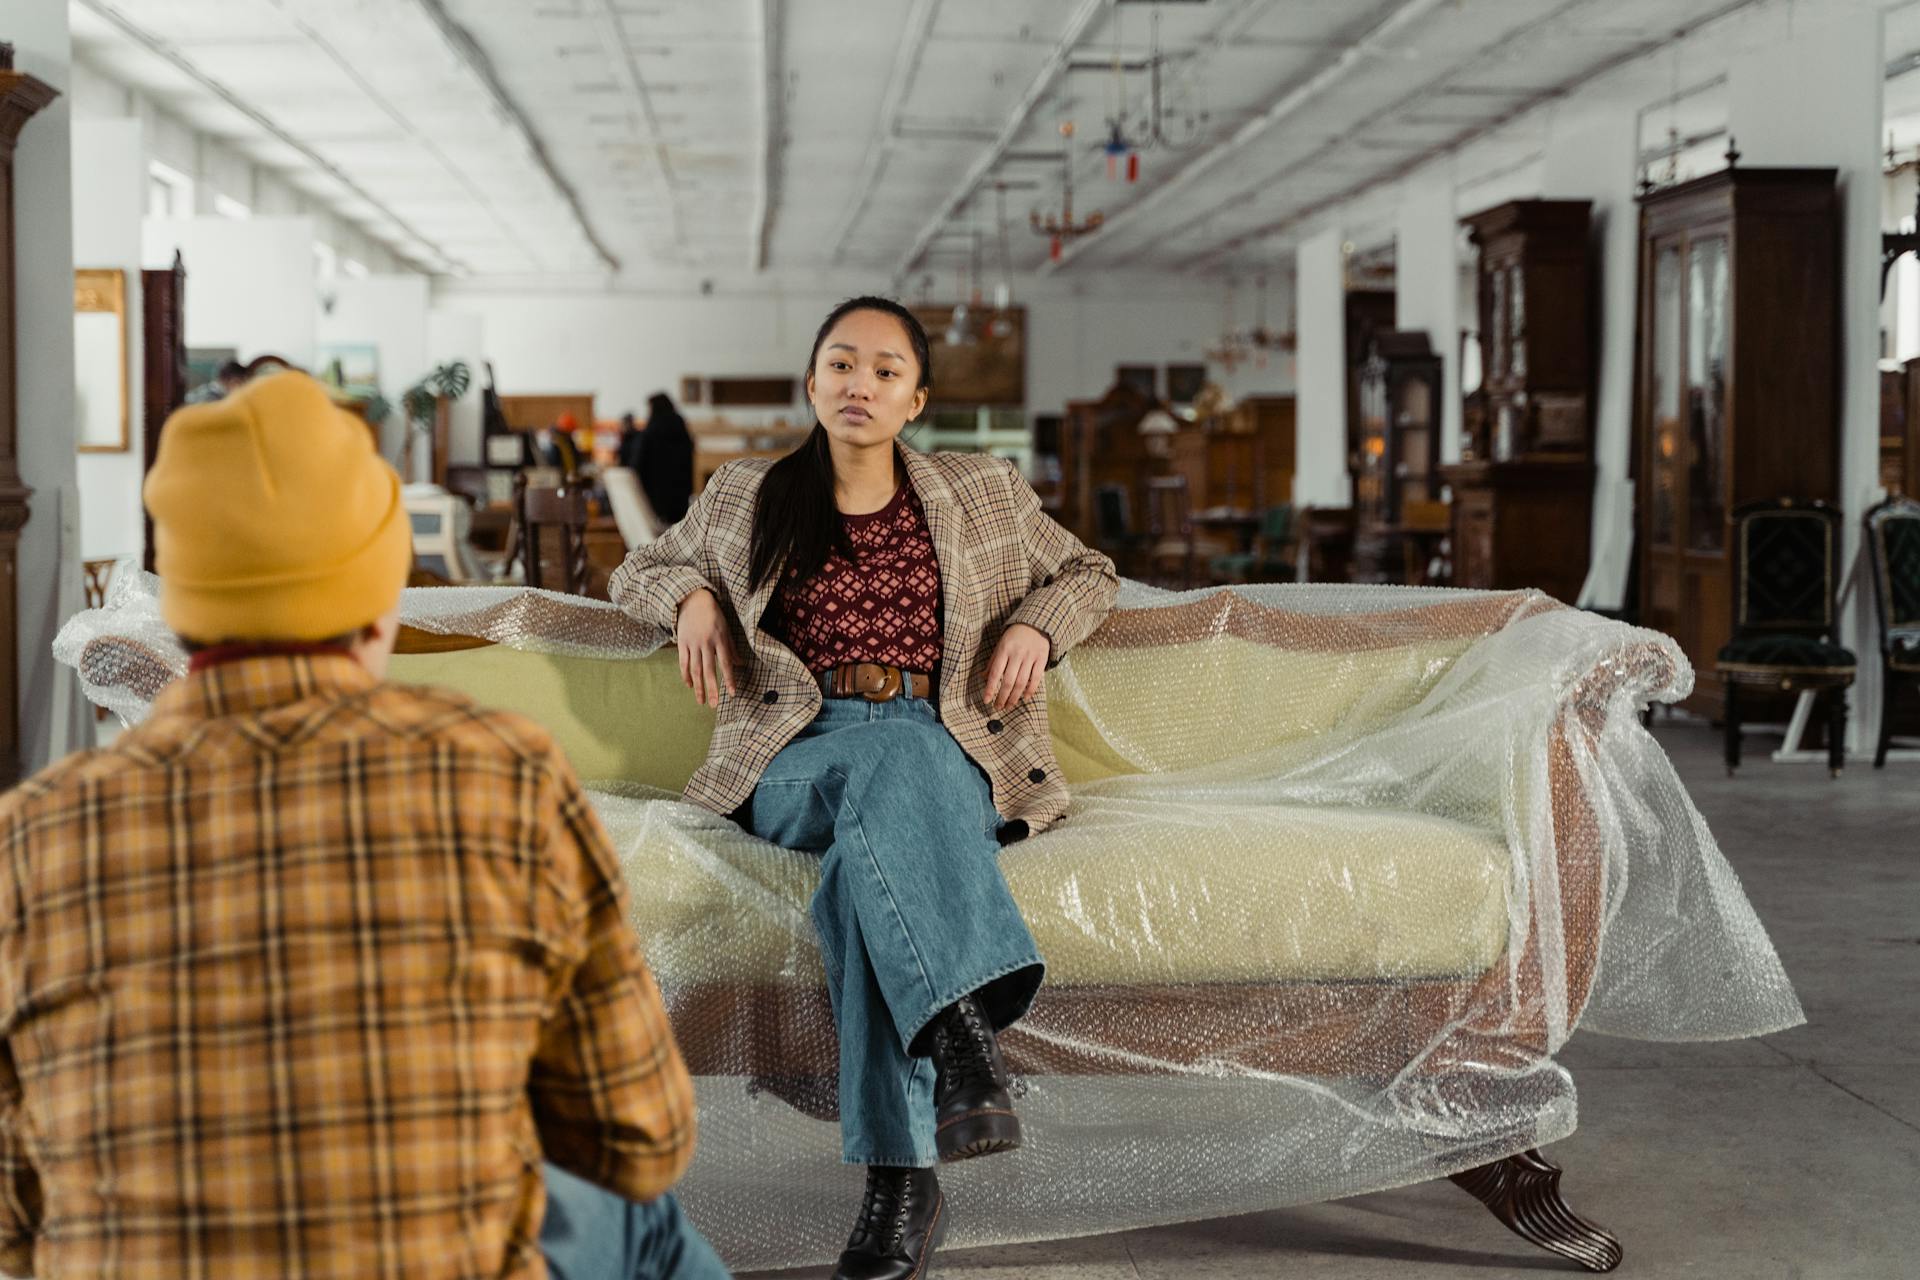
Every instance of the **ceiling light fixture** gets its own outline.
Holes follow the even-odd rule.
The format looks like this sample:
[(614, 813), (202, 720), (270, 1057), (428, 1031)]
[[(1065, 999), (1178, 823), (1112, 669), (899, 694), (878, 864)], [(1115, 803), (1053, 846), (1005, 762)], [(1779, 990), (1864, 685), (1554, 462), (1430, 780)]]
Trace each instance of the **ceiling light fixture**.
[(1060, 214), (1043, 216), (1036, 208), (1030, 215), (1031, 228), (1038, 234), (1050, 237), (1050, 258), (1059, 259), (1065, 242), (1096, 231), (1104, 222), (1104, 214), (1098, 211), (1088, 214), (1084, 220), (1076, 221), (1073, 212), (1073, 153), (1072, 140), (1076, 128), (1072, 121), (1065, 121), (1059, 127), (1063, 142), (1063, 196)]

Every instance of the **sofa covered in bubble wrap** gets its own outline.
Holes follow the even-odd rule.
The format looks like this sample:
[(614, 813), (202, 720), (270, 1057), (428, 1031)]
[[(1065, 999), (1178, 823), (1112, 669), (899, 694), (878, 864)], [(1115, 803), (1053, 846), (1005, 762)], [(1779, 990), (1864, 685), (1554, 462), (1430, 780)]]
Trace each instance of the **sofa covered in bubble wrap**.
[[(1671, 640), (1526, 594), (1304, 585), (1171, 594), (1127, 582), (1113, 616), (1046, 678), (1053, 746), (1074, 798), (1062, 823), (1002, 850), (1002, 866), (1049, 968), (1030, 1016), (1003, 1037), (1030, 1139), (1022, 1152), (945, 1173), (958, 1245), (1076, 1235), (1264, 1209), (1452, 1176), (1521, 1236), (1595, 1271), (1619, 1263), (1616, 1238), (1570, 1211), (1539, 1148), (1574, 1131), (1577, 1093), (1554, 1054), (1576, 1027), (1657, 1040), (1766, 1034), (1802, 1020), (1790, 985), (1726, 861), (1637, 712), (1687, 693), (1692, 672)], [(391, 678), (451, 687), (540, 721), (564, 747), (623, 857), (638, 930), (700, 1089), (702, 1144), (681, 1196), (734, 1267), (792, 1266), (832, 1258), (860, 1177), (837, 1162), (834, 1029), (807, 911), (816, 865), (677, 797), (705, 751), (713, 719), (680, 683), (667, 637), (603, 604), (533, 590), (410, 589)], [(129, 575), (105, 608), (75, 618), (56, 645), (95, 700), (132, 720), (186, 662), (158, 619), (153, 579)]]

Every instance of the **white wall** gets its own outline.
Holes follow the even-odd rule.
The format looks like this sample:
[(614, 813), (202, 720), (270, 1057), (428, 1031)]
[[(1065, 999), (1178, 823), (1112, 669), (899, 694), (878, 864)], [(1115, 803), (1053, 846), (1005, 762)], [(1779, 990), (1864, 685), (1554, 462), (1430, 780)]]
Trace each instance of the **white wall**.
[(1628, 112), (1600, 109), (1556, 120), (1554, 143), (1544, 161), (1541, 178), (1543, 196), (1556, 199), (1586, 199), (1593, 202), (1596, 301), (1599, 320), (1594, 417), (1594, 455), (1596, 470), (1592, 520), (1592, 572), (1578, 600), (1583, 605), (1617, 609), (1622, 603), (1632, 551), (1633, 509), (1629, 472), (1633, 418), (1633, 379), (1637, 318), (1639, 217), (1636, 196), (1636, 121)]
[[(1843, 564), (1852, 564), (1860, 548), (1860, 517), (1883, 493), (1878, 484), (1879, 251), (1884, 193), (1881, 152), (1883, 40), (1882, 18), (1876, 6), (1837, 1), (1828, 10), (1784, 15), (1772, 40), (1735, 61), (1730, 88), (1730, 127), (1749, 165), (1817, 165), (1838, 167), (1842, 209), (1842, 391), (1840, 411), (1840, 506), (1844, 516)], [(1862, 660), (1851, 700), (1850, 748), (1872, 743), (1879, 723), (1879, 663)], [(1843, 619), (1842, 642), (1864, 658), (1879, 649), (1870, 593), (1861, 582)]]
[[(127, 324), (129, 449), (118, 453), (83, 453), (76, 460), (81, 505), (80, 544), (86, 559), (140, 555), (143, 542), (141, 491), (143, 464), (140, 439), (144, 409), (143, 318), (141, 300), (141, 223), (145, 183), (145, 158), (140, 121), (125, 119), (77, 119), (73, 125), (73, 255), (76, 268), (109, 268), (124, 271), (127, 282)], [(117, 394), (117, 389), (101, 389), (101, 394)]]
[(261, 354), (278, 354), (303, 367), (312, 365), (316, 340), (316, 299), (312, 220), (305, 218), (255, 218), (240, 222), (216, 216), (176, 220), (147, 220), (143, 225), (143, 260), (148, 267), (166, 267), (178, 248), (186, 268), (185, 311), (186, 344), (191, 347), (235, 346), (243, 363)]
[(1444, 462), (1458, 461), (1461, 414), (1459, 367), (1459, 251), (1458, 217), (1451, 183), (1437, 176), (1409, 185), (1402, 198), (1397, 231), (1396, 284), (1396, 328), (1425, 331), (1443, 364), (1440, 453)]
[[(62, 538), (63, 514), (70, 520), (77, 497), (74, 430), (71, 127), (70, 104), (64, 95), (25, 124), (16, 150), (13, 189), (16, 227), (15, 284), (18, 386), (17, 444), (20, 475), (33, 492), (28, 521), (19, 536), (16, 579), (19, 710), (26, 771), (44, 767), (55, 748), (73, 744), (84, 731), (84, 707), (73, 698), (73, 681), (52, 661), (51, 640), (68, 611), (79, 604), (81, 560), (77, 539)], [(16, 45), (16, 67), (64, 91), (69, 81), (70, 47), (66, 0), (8, 0), (5, 36)]]
[(1297, 252), (1299, 375), (1294, 493), (1296, 504), (1341, 507), (1351, 503), (1346, 451), (1346, 387), (1344, 269), (1342, 230), (1333, 226), (1302, 242)]
[[(397, 276), (339, 277), (318, 286), (314, 339), (319, 349), (329, 344), (372, 344), (378, 352), (378, 384), (385, 397), (397, 406), (401, 393), (428, 371), (428, 279), (418, 274)], [(396, 409), (381, 432), (383, 454), (398, 465), (404, 448), (404, 416)], [(318, 371), (325, 351), (316, 349), (314, 368)], [(416, 450), (416, 460), (424, 457), (425, 449)]]

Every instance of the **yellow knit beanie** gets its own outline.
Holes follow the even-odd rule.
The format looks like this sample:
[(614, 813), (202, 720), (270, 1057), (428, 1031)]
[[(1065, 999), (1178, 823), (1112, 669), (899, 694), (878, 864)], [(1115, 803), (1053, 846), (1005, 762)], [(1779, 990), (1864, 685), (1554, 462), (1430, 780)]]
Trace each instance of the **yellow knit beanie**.
[(168, 419), (143, 494), (153, 520), (162, 615), (175, 633), (202, 642), (242, 639), (320, 640), (354, 631), (384, 614), (397, 600), (411, 565), (411, 528), (401, 501), (399, 477), (378, 454), (366, 423), (335, 405), (321, 385), (303, 373), (288, 371), (255, 380), (219, 401), (181, 408)]

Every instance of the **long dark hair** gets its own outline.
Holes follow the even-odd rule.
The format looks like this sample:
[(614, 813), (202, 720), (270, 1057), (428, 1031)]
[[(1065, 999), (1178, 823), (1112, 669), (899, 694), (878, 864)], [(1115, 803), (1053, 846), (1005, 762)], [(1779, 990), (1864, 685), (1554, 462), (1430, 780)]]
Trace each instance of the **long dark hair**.
[[(828, 434), (817, 420), (805, 442), (770, 467), (758, 491), (750, 547), (749, 591), (758, 589), (783, 561), (804, 579), (818, 572), (836, 549), (851, 559), (852, 551), (838, 515)], [(816, 333), (807, 367), (810, 375), (824, 341), (843, 318), (858, 311), (875, 311), (891, 315), (903, 324), (919, 368), (916, 389), (932, 388), (930, 344), (924, 325), (899, 301), (879, 296), (860, 296), (843, 301), (827, 315)]]

